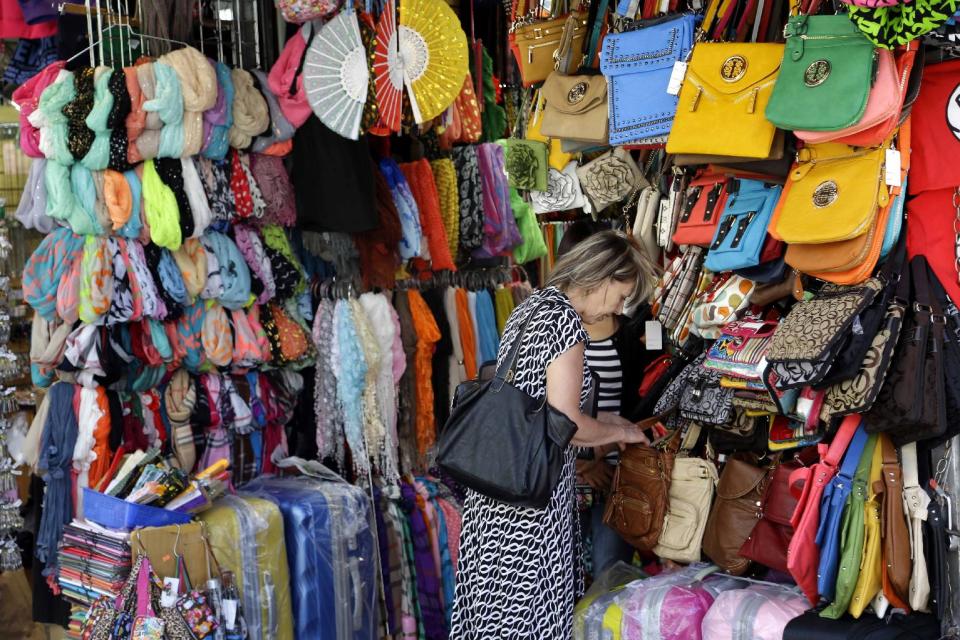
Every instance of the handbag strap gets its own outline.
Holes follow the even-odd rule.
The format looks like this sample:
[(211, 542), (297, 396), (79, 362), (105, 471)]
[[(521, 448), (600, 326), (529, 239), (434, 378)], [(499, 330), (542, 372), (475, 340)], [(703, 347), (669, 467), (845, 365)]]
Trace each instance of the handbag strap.
[(857, 414), (853, 414), (845, 417), (826, 454), (821, 460), (821, 462), (836, 468), (839, 464), (855, 435), (860, 429), (862, 422), (861, 416)]
[(917, 445), (915, 441), (904, 445), (900, 449), (900, 453), (902, 469), (902, 482), (904, 489), (915, 488), (919, 488), (919, 473), (918, 468)]
[(140, 566), (137, 576), (136, 599), (136, 613), (137, 617), (154, 617), (154, 613), (152, 605), (150, 577), (152, 570), (152, 566), (148, 557), (144, 556), (144, 560)]
[(588, 68), (593, 66), (599, 43), (601, 34), (606, 22), (606, 16), (609, 4), (609, 0), (600, 0), (600, 3), (591, 3), (590, 7), (591, 11), (590, 21), (591, 31), (586, 50), (586, 58), (582, 66)]
[(528, 315), (523, 324), (517, 333), (507, 355), (497, 368), (494, 379), (492, 383), (496, 391), (500, 390), (505, 382), (512, 382), (515, 373), (514, 369), (525, 334), (533, 318), (537, 313), (540, 308), (547, 304), (547, 300), (541, 300), (536, 304)]
[(302, 56), (301, 57), (295, 73), (292, 79), (288, 92), (290, 97), (296, 96), (297, 91), (297, 83), (298, 79), (302, 73), (305, 62), (306, 56), (310, 49), (312, 43), (319, 29), (316, 25), (311, 23), (310, 26), (310, 35), (308, 39)]
[(862, 424), (857, 429), (844, 457), (843, 463), (837, 475), (847, 482), (852, 481), (866, 446), (869, 437)]

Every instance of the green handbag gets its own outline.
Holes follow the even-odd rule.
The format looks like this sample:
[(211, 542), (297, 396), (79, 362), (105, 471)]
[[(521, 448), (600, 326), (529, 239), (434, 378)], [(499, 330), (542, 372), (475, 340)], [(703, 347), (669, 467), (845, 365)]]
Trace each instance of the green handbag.
[(786, 42), (780, 72), (765, 112), (766, 118), (780, 128), (790, 130), (833, 131), (846, 128), (859, 122), (865, 111), (874, 75), (876, 58), (874, 46), (845, 15), (801, 15), (790, 17), (784, 31)]
[(867, 498), (867, 490), (874, 450), (878, 439), (877, 434), (871, 434), (868, 438), (854, 477), (852, 490), (841, 520), (841, 547), (840, 568), (838, 572), (834, 601), (819, 614), (822, 618), (838, 619), (846, 613), (858, 581), (865, 538), (864, 505)]
[(520, 190), (530, 190), (543, 191), (547, 190), (549, 165), (548, 161), (549, 151), (548, 145), (541, 141), (513, 138), (497, 141), (504, 147), (505, 159), (505, 166), (510, 186)]

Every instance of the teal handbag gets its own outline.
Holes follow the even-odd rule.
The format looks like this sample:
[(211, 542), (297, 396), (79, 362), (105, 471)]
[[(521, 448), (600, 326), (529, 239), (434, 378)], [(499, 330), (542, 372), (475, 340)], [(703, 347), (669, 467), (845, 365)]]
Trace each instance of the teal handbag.
[(876, 68), (877, 59), (873, 45), (845, 15), (790, 16), (784, 31), (786, 41), (780, 73), (765, 112), (766, 118), (780, 128), (791, 130), (834, 131), (849, 127), (859, 122), (865, 111)]

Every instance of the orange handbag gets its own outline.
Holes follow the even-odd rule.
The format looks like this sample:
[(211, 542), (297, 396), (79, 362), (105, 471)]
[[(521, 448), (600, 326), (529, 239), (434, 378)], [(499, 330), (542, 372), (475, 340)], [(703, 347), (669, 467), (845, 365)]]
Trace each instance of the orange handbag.
[(819, 443), (820, 461), (812, 466), (799, 468), (790, 475), (790, 490), (798, 501), (791, 520), (794, 532), (787, 551), (787, 569), (812, 605), (819, 604), (818, 575), (820, 550), (816, 540), (820, 517), (820, 503), (825, 488), (837, 473), (841, 461), (862, 420), (859, 414), (847, 415), (830, 445)]
[(676, 230), (673, 236), (673, 242), (677, 245), (689, 245), (710, 246), (727, 200), (728, 192), (728, 178), (720, 173), (704, 172), (691, 181), (685, 193)]

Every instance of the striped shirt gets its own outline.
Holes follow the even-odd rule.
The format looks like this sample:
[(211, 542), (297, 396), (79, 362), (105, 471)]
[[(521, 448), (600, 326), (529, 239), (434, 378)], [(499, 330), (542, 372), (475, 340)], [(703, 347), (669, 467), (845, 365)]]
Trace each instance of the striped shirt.
[(622, 381), (623, 375), (621, 361), (612, 338), (598, 341), (590, 341), (586, 346), (585, 355), (588, 366), (598, 381), (597, 394), (598, 398), (597, 407), (598, 411), (619, 414), (621, 407)]

